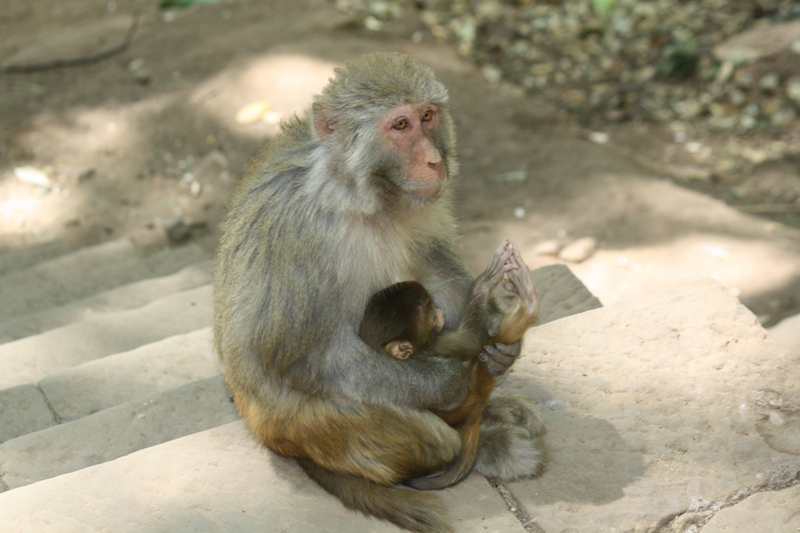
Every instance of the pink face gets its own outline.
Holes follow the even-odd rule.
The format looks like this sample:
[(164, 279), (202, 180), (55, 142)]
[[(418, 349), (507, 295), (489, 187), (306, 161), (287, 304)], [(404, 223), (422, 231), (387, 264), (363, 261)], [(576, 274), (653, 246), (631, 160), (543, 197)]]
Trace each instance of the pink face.
[(419, 105), (404, 105), (393, 108), (381, 120), (381, 133), (388, 143), (396, 149), (404, 160), (404, 166), (412, 194), (422, 198), (432, 198), (439, 194), (446, 177), (445, 164), (432, 139), (439, 123), (439, 107), (433, 104), (423, 104)]

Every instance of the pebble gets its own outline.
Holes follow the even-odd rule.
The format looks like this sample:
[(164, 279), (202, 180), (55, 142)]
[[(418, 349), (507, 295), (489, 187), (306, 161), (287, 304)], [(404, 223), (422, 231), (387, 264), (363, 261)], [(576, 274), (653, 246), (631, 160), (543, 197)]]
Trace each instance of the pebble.
[(190, 228), (182, 218), (176, 218), (165, 224), (164, 229), (170, 241), (174, 243), (179, 243), (185, 241), (190, 235)]
[(569, 262), (578, 263), (582, 262), (589, 258), (595, 251), (597, 247), (597, 240), (591, 237), (583, 237), (572, 242), (566, 245), (559, 251), (558, 256), (559, 259)]
[(559, 239), (554, 239), (545, 241), (535, 246), (532, 251), (536, 255), (541, 256), (546, 255), (553, 256), (557, 256), (559, 252), (560, 252), (564, 245), (563, 241)]
[(14, 174), (17, 178), (19, 180), (25, 183), (42, 189), (49, 189), (52, 183), (50, 179), (45, 171), (32, 166), (14, 167)]

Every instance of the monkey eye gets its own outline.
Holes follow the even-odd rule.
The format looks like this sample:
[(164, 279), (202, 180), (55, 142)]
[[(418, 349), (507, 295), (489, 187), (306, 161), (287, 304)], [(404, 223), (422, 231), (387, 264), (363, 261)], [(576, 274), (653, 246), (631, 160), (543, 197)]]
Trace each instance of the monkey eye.
[(392, 126), (393, 129), (398, 130), (403, 130), (407, 128), (408, 127), (408, 123), (407, 119), (399, 119), (399, 120), (395, 122)]
[(424, 112), (421, 118), (422, 122), (430, 122), (433, 118), (433, 111), (429, 110)]

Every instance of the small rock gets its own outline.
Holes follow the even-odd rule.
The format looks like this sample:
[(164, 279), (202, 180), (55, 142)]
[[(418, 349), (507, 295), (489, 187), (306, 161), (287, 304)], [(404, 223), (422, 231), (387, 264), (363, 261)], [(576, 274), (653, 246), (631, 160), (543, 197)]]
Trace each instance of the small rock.
[(148, 69), (142, 68), (133, 72), (134, 79), (138, 84), (143, 85), (148, 85), (151, 81), (152, 77)]
[(779, 87), (780, 79), (777, 73), (768, 73), (760, 79), (758, 84), (761, 89), (765, 91), (770, 92), (774, 91)]
[(540, 256), (545, 255), (553, 256), (557, 256), (558, 254), (564, 246), (564, 242), (562, 240), (554, 239), (552, 240), (545, 241), (535, 246), (532, 250), (533, 253)]
[(591, 237), (584, 237), (570, 243), (563, 247), (558, 254), (559, 258), (565, 261), (579, 263), (587, 259), (593, 254), (597, 247), (597, 240)]
[(501, 69), (495, 66), (491, 65), (485, 65), (481, 71), (484, 77), (489, 83), (494, 84), (499, 83), (502, 78), (502, 73)]
[(48, 189), (51, 185), (51, 181), (44, 171), (31, 166), (15, 167), (14, 170), (14, 174), (19, 180), (30, 185), (44, 189)]
[(371, 15), (368, 15), (364, 20), (364, 25), (368, 30), (377, 32), (382, 30), (384, 28), (384, 24), (382, 21)]
[(777, 127), (783, 127), (788, 126), (794, 122), (796, 118), (796, 114), (794, 110), (790, 108), (786, 107), (782, 107), (775, 112), (770, 118), (771, 124)]
[(179, 243), (185, 241), (190, 236), (190, 227), (186, 224), (184, 220), (180, 218), (176, 218), (164, 225), (164, 229), (170, 241), (174, 243)]
[(599, 144), (606, 144), (609, 140), (609, 135), (604, 132), (595, 131), (590, 133), (588, 137), (590, 141)]
[(730, 79), (734, 72), (735, 68), (733, 61), (724, 61), (721, 65), (719, 71), (717, 72), (716, 79), (717, 82), (722, 83), (726, 82)]
[(786, 87), (786, 93), (788, 97), (796, 103), (800, 104), (800, 77), (793, 77), (787, 80)]
[(134, 72), (141, 69), (145, 67), (146, 61), (142, 58), (138, 58), (133, 60), (128, 63), (128, 69), (130, 72)]
[(703, 107), (702, 103), (696, 100), (687, 100), (678, 102), (673, 106), (675, 111), (682, 120), (690, 120), (696, 118), (703, 111)]

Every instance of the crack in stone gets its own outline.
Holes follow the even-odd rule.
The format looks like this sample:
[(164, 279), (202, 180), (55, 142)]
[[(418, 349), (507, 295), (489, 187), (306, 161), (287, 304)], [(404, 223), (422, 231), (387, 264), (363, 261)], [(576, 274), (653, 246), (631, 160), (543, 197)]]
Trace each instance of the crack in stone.
[(762, 492), (780, 491), (800, 484), (800, 465), (794, 464), (781, 464), (776, 471), (767, 471), (770, 475), (768, 480), (758, 485), (741, 489), (725, 500), (712, 502), (696, 496), (685, 511), (671, 514), (662, 518), (649, 532), (654, 533), (699, 533), (706, 524), (720, 511), (734, 506), (755, 494)]
[(63, 419), (57, 412), (44, 391), (38, 384), (33, 385), (37, 388), (42, 395), (46, 406), (47, 406), (54, 418), (55, 423), (59, 424), (63, 423)]
[(499, 494), (505, 502), (508, 508), (515, 516), (525, 530), (530, 533), (545, 533), (544, 529), (535, 522), (535, 517), (531, 517), (529, 513), (522, 503), (517, 499), (506, 485), (501, 481), (495, 478), (486, 477), (487, 481)]

